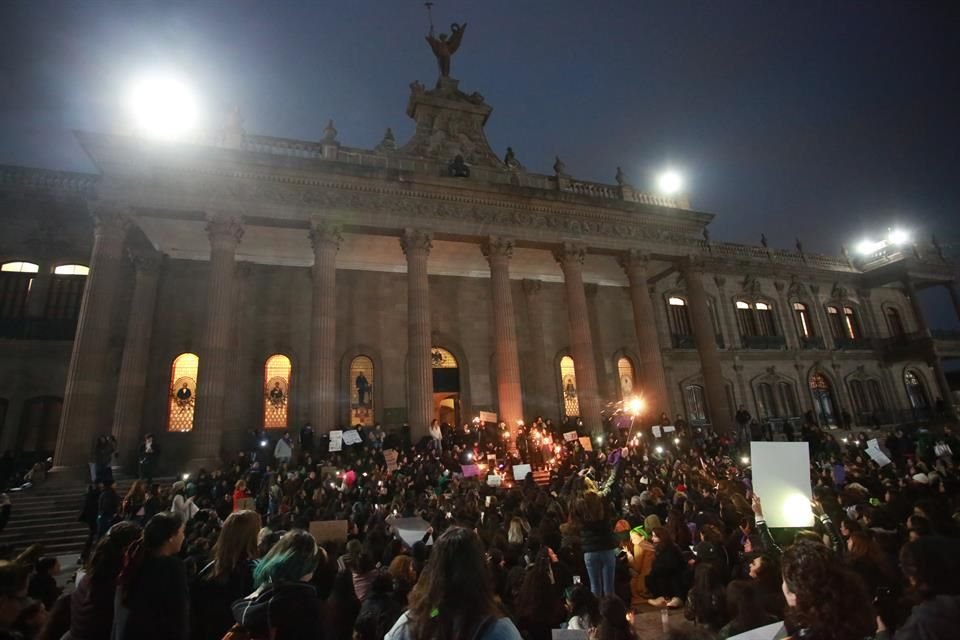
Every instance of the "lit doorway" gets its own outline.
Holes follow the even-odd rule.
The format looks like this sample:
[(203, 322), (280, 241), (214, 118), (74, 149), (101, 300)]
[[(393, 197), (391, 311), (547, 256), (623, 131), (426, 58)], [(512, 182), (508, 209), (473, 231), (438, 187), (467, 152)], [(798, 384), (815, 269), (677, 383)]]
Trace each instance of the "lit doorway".
[(831, 384), (825, 375), (821, 373), (814, 373), (810, 376), (809, 385), (813, 401), (814, 411), (820, 426), (839, 426), (837, 415), (836, 404), (833, 393)]
[(451, 352), (441, 347), (432, 347), (431, 352), (433, 383), (433, 416), (442, 424), (446, 423), (456, 428), (461, 423), (460, 407), (460, 379), (458, 362)]

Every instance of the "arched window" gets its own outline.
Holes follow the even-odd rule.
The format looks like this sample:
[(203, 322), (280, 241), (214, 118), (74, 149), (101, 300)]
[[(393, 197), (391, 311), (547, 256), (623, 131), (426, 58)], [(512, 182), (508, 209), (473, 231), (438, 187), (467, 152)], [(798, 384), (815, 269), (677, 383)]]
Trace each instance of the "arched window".
[(634, 395), (636, 387), (636, 380), (634, 367), (630, 359), (625, 356), (620, 356), (617, 361), (617, 366), (619, 381), (620, 396), (621, 400), (626, 400), (630, 398)]
[(670, 297), (668, 300), (668, 308), (671, 331), (675, 337), (687, 337), (692, 336), (692, 333), (687, 303), (685, 299), (680, 297)]
[(848, 306), (843, 306), (844, 321), (844, 325), (848, 338), (852, 340), (859, 340), (862, 336), (862, 334), (858, 319), (853, 308)]
[(168, 407), (168, 415), (167, 430), (173, 432), (188, 432), (192, 430), (193, 426), (197, 389), (199, 359), (197, 355), (192, 353), (184, 353), (174, 359), (171, 368)]
[(65, 265), (61, 265), (54, 268), (54, 275), (74, 275), (85, 276), (89, 275), (89, 267), (77, 264), (69, 264)]
[(928, 409), (930, 404), (926, 389), (919, 375), (913, 369), (906, 369), (904, 372), (904, 383), (908, 398), (913, 409)]
[(757, 385), (756, 398), (760, 415), (761, 417), (766, 418), (779, 417), (779, 410), (774, 395), (772, 386), (768, 383), (761, 383)]
[(375, 420), (373, 391), (375, 382), (375, 374), (373, 361), (369, 356), (361, 355), (354, 358), (350, 364), (350, 425), (374, 426)]
[(684, 398), (687, 410), (688, 422), (695, 424), (703, 424), (707, 422), (707, 407), (704, 387), (697, 384), (691, 384), (684, 387)]
[(807, 305), (796, 301), (793, 305), (794, 316), (799, 334), (803, 338), (807, 339), (812, 338), (815, 334), (809, 309)]
[(832, 390), (832, 386), (829, 380), (823, 373), (817, 372), (811, 374), (809, 381), (809, 385), (814, 407), (814, 412), (819, 422), (820, 426), (837, 425), (838, 421), (837, 405)]
[(291, 371), (291, 361), (286, 355), (276, 354), (267, 358), (264, 368), (264, 416), (263, 423), (265, 429), (284, 429), (288, 428), (289, 406), (289, 391)]
[(885, 311), (885, 315), (888, 327), (891, 337), (903, 337), (906, 333), (899, 310), (893, 307), (886, 307)]
[(777, 386), (779, 391), (780, 404), (784, 411), (786, 417), (796, 417), (800, 415), (799, 408), (793, 386), (787, 382), (779, 382)]
[(773, 315), (772, 306), (768, 303), (760, 301), (751, 303), (743, 300), (737, 300), (735, 304), (737, 311), (738, 324), (740, 332), (743, 337), (770, 337), (778, 335)]
[(27, 262), (18, 261), (3, 263), (0, 267), (0, 337), (20, 338), (24, 336), (25, 326), (23, 322), (27, 312), (28, 299), (33, 282), (33, 274), (38, 273), (38, 265)]
[(855, 311), (852, 307), (845, 305), (828, 305), (826, 308), (832, 335), (835, 339), (844, 340), (859, 340), (862, 336), (858, 318)]
[(560, 369), (562, 396), (562, 404), (565, 417), (579, 417), (580, 413), (579, 409), (578, 394), (574, 362), (571, 356), (563, 356), (560, 361)]

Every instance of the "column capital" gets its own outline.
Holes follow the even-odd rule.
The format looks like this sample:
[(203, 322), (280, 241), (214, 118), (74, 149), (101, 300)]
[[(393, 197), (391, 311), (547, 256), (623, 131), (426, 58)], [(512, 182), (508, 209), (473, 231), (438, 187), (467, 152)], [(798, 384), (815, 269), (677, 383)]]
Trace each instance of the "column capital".
[(529, 297), (534, 297), (540, 294), (542, 287), (542, 281), (535, 279), (523, 279), (522, 282), (523, 292)]
[(150, 274), (154, 274), (158, 273), (163, 259), (163, 255), (155, 251), (147, 249), (132, 249), (128, 251), (128, 257), (138, 273)]
[(240, 243), (245, 231), (244, 227), (238, 217), (223, 213), (212, 213), (207, 216), (206, 230), (212, 250), (223, 249), (234, 251)]
[(490, 261), (499, 260), (511, 260), (515, 244), (513, 239), (501, 236), (491, 236), (484, 239), (480, 246), (482, 254)]
[(554, 248), (552, 252), (555, 259), (563, 268), (575, 265), (580, 266), (583, 264), (587, 250), (584, 244), (576, 242), (565, 242), (560, 246)]
[(408, 228), (403, 231), (400, 240), (401, 247), (404, 253), (408, 258), (415, 254), (427, 256), (432, 248), (432, 244), (433, 236), (432, 232)]
[(94, 232), (96, 237), (107, 239), (107, 238), (121, 240), (125, 238), (127, 232), (132, 225), (129, 215), (129, 206), (122, 202), (111, 200), (92, 200), (87, 202), (88, 210), (94, 221)]
[(645, 278), (650, 261), (650, 253), (637, 249), (631, 249), (620, 254), (616, 258), (619, 266), (631, 277), (636, 276), (640, 276)]
[(332, 248), (337, 252), (343, 239), (342, 234), (342, 225), (338, 222), (316, 218), (311, 221), (309, 235), (315, 255), (324, 248)]

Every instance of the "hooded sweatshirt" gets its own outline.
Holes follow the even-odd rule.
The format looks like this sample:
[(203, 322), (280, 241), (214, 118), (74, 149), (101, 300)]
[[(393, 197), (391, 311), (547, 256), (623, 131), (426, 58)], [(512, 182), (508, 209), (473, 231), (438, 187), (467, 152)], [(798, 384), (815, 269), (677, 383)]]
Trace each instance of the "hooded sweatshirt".
[(246, 598), (237, 601), (231, 606), (235, 620), (258, 636), (270, 637), (271, 630), (275, 633), (274, 640), (319, 640), (323, 638), (322, 611), (321, 602), (314, 587), (307, 583), (298, 582), (275, 585), (265, 585)]

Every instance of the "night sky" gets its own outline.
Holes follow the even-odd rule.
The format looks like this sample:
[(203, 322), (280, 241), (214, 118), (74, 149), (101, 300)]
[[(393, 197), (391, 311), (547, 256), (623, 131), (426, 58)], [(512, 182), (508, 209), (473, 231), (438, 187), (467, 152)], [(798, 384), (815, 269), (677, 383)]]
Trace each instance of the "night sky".
[[(611, 183), (618, 164), (637, 188), (652, 190), (652, 176), (663, 166), (672, 165), (687, 175), (692, 206), (718, 215), (711, 228), (712, 239), (757, 244), (763, 231), (773, 246), (791, 248), (797, 235), (808, 250), (832, 253), (898, 223), (927, 239), (933, 231), (951, 255), (960, 255), (960, 37), (960, 3), (857, 1), (812, 2), (740, 1), (640, 2), (485, 0), (481, 2), (437, 0), (432, 11), (439, 30), (456, 21), (470, 24), (452, 70), (465, 92), (480, 91), (494, 108), (486, 133), (498, 155), (510, 144), (528, 169), (550, 174), (554, 155), (560, 155), (573, 176)], [(428, 25), (424, 3), (405, 0), (318, 2), (225, 0), (188, 2), (156, 1), (6, 0), (0, 7), (0, 163), (85, 171), (93, 170), (69, 129), (114, 130), (124, 127), (126, 89), (136, 77), (153, 70), (172, 70), (189, 81), (203, 103), (209, 127), (220, 127), (229, 108), (239, 106), (249, 133), (318, 140), (328, 118), (334, 119), (342, 144), (372, 148), (390, 125), (402, 144), (413, 130), (404, 110), (411, 80), (432, 85), (438, 72), (424, 38)], [(931, 298), (933, 325), (957, 325), (943, 291)]]

